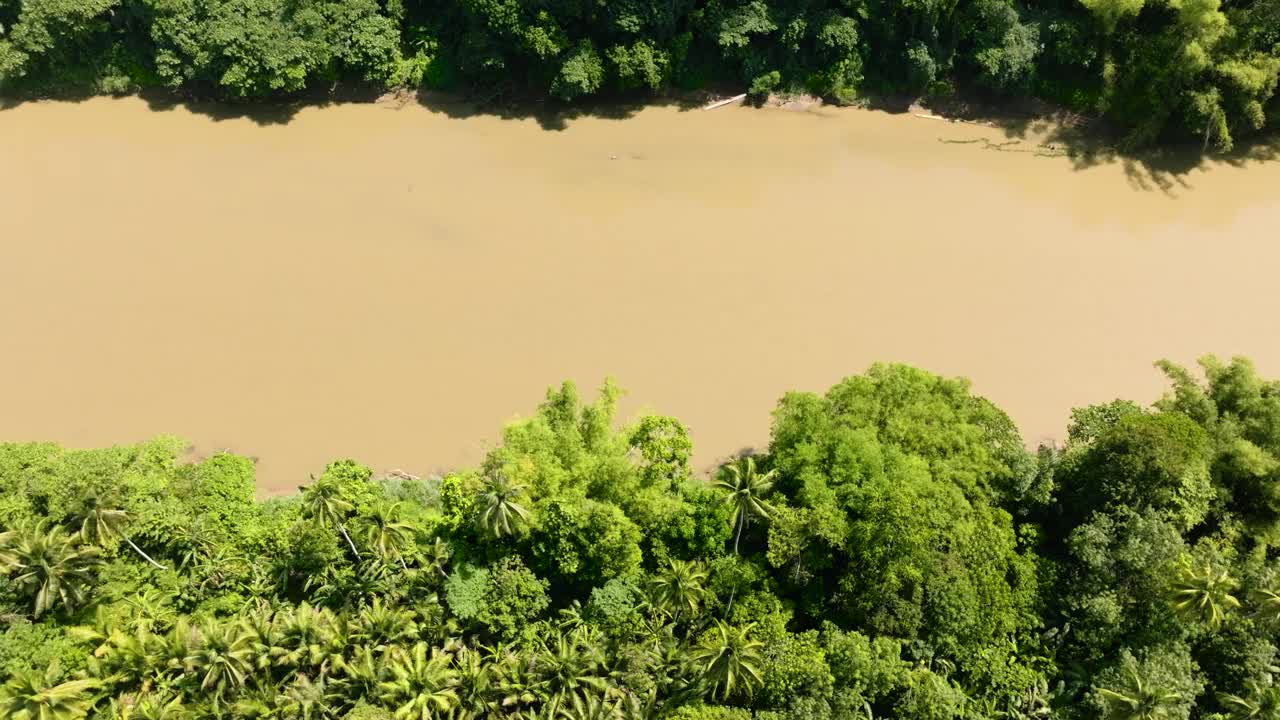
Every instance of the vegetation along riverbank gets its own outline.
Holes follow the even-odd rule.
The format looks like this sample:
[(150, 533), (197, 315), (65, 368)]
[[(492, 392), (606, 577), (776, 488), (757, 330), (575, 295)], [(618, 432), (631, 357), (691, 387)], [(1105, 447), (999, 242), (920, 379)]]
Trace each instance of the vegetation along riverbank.
[(1102, 115), (1123, 129), (1125, 146), (1136, 147), (1170, 139), (1196, 140), (1207, 148), (1227, 151), (1240, 136), (1277, 124), (1280, 113), (1274, 94), (1280, 67), (1280, 0), (863, 0), (794, 2), (789, 0), (622, 0), (606, 3), (517, 0), (5, 0), (0, 3), (0, 90), (10, 95), (120, 93), (163, 87), (187, 96), (245, 99), (285, 96), (347, 84), (379, 90), (408, 87), (454, 89), (482, 98), (514, 97), (577, 101), (592, 96), (614, 97), (727, 83), (760, 96), (777, 91), (804, 91), (842, 104), (856, 101), (861, 93), (951, 95), (958, 87), (1000, 101), (1033, 95), (1084, 113)]
[(1009, 417), (962, 382), (901, 365), (878, 365), (819, 394), (792, 392), (777, 402), (768, 449), (727, 463), (708, 479), (691, 474), (689, 434), (675, 418), (649, 414), (620, 430), (612, 420), (619, 390), (609, 382), (587, 403), (570, 384), (551, 390), (533, 416), (510, 424), (480, 465), (438, 478), (382, 477), (352, 459), (333, 462), (294, 496), (256, 501), (253, 462), (227, 453), (178, 464), (181, 443), (168, 438), (108, 450), (70, 451), (51, 444), (0, 444), (0, 717), (18, 720), (257, 718), (512, 718), (737, 720), (1226, 719), (1275, 717), (1280, 688), (1274, 681), (1280, 612), (1280, 383), (1260, 378), (1249, 361), (1205, 359), (1200, 372), (1160, 362), (1171, 386), (1149, 409), (1123, 399), (1075, 410), (1065, 444), (1028, 451)]

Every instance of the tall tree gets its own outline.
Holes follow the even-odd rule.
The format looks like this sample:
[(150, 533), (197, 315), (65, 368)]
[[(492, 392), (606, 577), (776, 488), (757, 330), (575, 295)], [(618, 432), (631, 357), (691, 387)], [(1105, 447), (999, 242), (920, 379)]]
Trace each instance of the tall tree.
[(98, 681), (89, 679), (79, 679), (56, 684), (58, 669), (53, 666), (45, 672), (26, 671), (15, 674), (0, 687), (0, 716), (9, 720), (78, 720), (86, 715), (92, 700), (91, 691), (99, 687)]
[(150, 564), (160, 570), (167, 569), (138, 547), (134, 542), (122, 529), (128, 521), (128, 513), (119, 507), (119, 501), (113, 497), (91, 492), (84, 497), (81, 507), (73, 515), (73, 519), (80, 523), (80, 535), (85, 542), (101, 545), (107, 537), (115, 536), (125, 541), (136, 553)]
[(740, 541), (743, 530), (752, 517), (769, 518), (771, 508), (763, 498), (772, 490), (776, 473), (776, 469), (763, 474), (757, 474), (754, 457), (745, 457), (725, 467), (725, 475), (716, 481), (715, 485), (726, 492), (725, 503), (730, 505), (735, 509), (736, 519), (736, 528), (734, 544), (734, 555), (739, 554)]
[(486, 477), (483, 491), (479, 500), (479, 512), (477, 521), (482, 531), (492, 534), (495, 538), (515, 534), (522, 525), (528, 522), (529, 512), (519, 501), (525, 497), (525, 486), (511, 481), (502, 472), (493, 472)]
[(301, 488), (302, 504), (305, 515), (324, 526), (337, 528), (358, 560), (362, 557), (348, 533), (343, 520), (354, 510), (354, 504), (342, 497), (340, 486), (337, 481), (327, 476), (323, 476), (318, 480), (314, 480), (312, 484)]
[(705, 633), (692, 653), (691, 659), (699, 668), (712, 697), (718, 697), (723, 700), (737, 693), (750, 697), (763, 683), (761, 670), (763, 643), (750, 637), (754, 626), (736, 627), (717, 620), (712, 628)]
[(395, 720), (433, 720), (444, 715), (457, 705), (458, 699), (456, 689), (457, 675), (450, 665), (451, 655), (429, 650), (427, 643), (418, 642), (408, 650), (397, 647), (390, 655), (387, 667), (390, 678), (379, 685), (381, 699), (395, 707)]
[(43, 519), (0, 535), (0, 566), (10, 574), (14, 585), (34, 599), (33, 615), (38, 618), (59, 605), (72, 612), (84, 604), (93, 580), (93, 571), (101, 562), (99, 548), (84, 545), (79, 537), (72, 536), (60, 527), (48, 527)]
[(415, 529), (413, 525), (400, 520), (402, 502), (394, 502), (380, 501), (362, 518), (364, 523), (364, 544), (385, 560), (393, 556), (400, 564), (404, 570), (409, 569), (402, 554), (410, 542)]
[(689, 617), (695, 616), (709, 597), (710, 593), (705, 586), (708, 576), (707, 572), (697, 561), (686, 561), (671, 559), (668, 568), (654, 579), (655, 601), (658, 606), (671, 613), (674, 622), (678, 622), (681, 616), (687, 611)]

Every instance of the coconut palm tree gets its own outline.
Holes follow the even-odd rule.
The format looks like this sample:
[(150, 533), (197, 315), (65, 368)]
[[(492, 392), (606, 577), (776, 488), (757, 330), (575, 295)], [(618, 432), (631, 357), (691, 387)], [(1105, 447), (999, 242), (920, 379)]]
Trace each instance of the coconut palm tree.
[(334, 717), (343, 702), (343, 696), (335, 690), (323, 672), (314, 682), (305, 673), (298, 673), (293, 680), (282, 692), (282, 709), (285, 716), (298, 720), (324, 720)]
[(379, 684), (380, 698), (395, 707), (394, 717), (398, 720), (433, 720), (451, 710), (459, 702), (456, 690), (457, 674), (450, 666), (451, 657), (447, 654), (431, 652), (426, 643), (419, 642), (408, 650), (398, 647), (391, 651), (387, 668), (391, 678)]
[(458, 703), (452, 715), (455, 720), (485, 720), (499, 715), (498, 689), (495, 668), (478, 650), (464, 649), (455, 656), (455, 665), (458, 675), (456, 690), (458, 697)]
[(1273, 587), (1265, 587), (1254, 590), (1251, 594), (1251, 599), (1254, 605), (1256, 617), (1271, 625), (1280, 624), (1280, 591)]
[(1239, 608), (1241, 604), (1232, 593), (1240, 584), (1225, 570), (1216, 570), (1207, 562), (1201, 567), (1192, 566), (1188, 560), (1183, 559), (1178, 576), (1171, 587), (1170, 600), (1171, 607), (1180, 618), (1204, 622), (1211, 630), (1220, 627), (1228, 613)]
[(252, 637), (237, 624), (209, 621), (199, 627), (197, 644), (183, 662), (200, 682), (199, 689), (213, 700), (215, 710), (225, 697), (235, 693), (244, 686), (253, 671)]
[(412, 538), (415, 527), (400, 520), (400, 511), (403, 503), (382, 501), (375, 505), (363, 519), (364, 523), (363, 541), (366, 546), (372, 549), (381, 558), (385, 560), (394, 557), (406, 571), (408, 568), (403, 556), (404, 549), (408, 546)]
[(348, 533), (343, 521), (354, 508), (353, 504), (341, 496), (340, 488), (337, 481), (323, 475), (318, 481), (314, 479), (311, 485), (301, 487), (302, 505), (305, 516), (314, 520), (322, 525), (337, 528), (358, 560), (362, 557)]
[(86, 543), (102, 545), (105, 539), (112, 536), (118, 537), (123, 540), (141, 557), (150, 564), (160, 570), (168, 569), (139, 548), (121, 528), (128, 523), (128, 513), (119, 507), (117, 498), (91, 491), (83, 498), (80, 508), (72, 515), (72, 519), (80, 524), (80, 536)]
[(673, 622), (678, 622), (683, 613), (688, 612), (689, 617), (696, 616), (705, 601), (710, 597), (710, 593), (705, 587), (708, 574), (701, 564), (695, 561), (685, 561), (670, 558), (668, 570), (657, 576), (654, 581), (655, 605), (672, 614)]
[(581, 629), (570, 633), (554, 631), (548, 642), (544, 642), (536, 660), (536, 667), (546, 693), (548, 710), (554, 714), (561, 708), (571, 704), (573, 699), (593, 693), (603, 693), (609, 686), (603, 672), (604, 656), (598, 644), (591, 641)]
[(339, 661), (345, 648), (346, 632), (341, 620), (328, 608), (315, 609), (307, 601), (284, 613), (277, 614), (276, 623), (280, 646), (287, 650), (278, 657), (277, 664), (284, 667), (324, 671)]
[(1114, 688), (1098, 688), (1097, 692), (1106, 705), (1107, 711), (1105, 716), (1107, 720), (1167, 720), (1176, 716), (1183, 698), (1177, 693), (1147, 682), (1134, 667), (1127, 667), (1125, 673), (1122, 686)]
[(544, 700), (546, 696), (545, 683), (537, 671), (539, 663), (532, 653), (518, 652), (508, 648), (495, 648), (491, 654), (494, 658), (499, 690), (501, 707), (510, 712), (514, 710), (517, 714), (531, 710)]
[(377, 650), (384, 650), (390, 645), (415, 637), (418, 630), (418, 625), (411, 611), (392, 604), (385, 604), (380, 597), (375, 596), (370, 605), (360, 609), (351, 624), (351, 637), (355, 642), (373, 645)]
[(1219, 695), (1219, 701), (1228, 711), (1228, 717), (1232, 720), (1280, 720), (1280, 686), (1269, 684), (1264, 685), (1252, 680), (1247, 682), (1248, 696), (1244, 697), (1230, 694)]
[(91, 691), (99, 687), (98, 681), (89, 679), (72, 680), (55, 685), (60, 669), (55, 665), (43, 673), (32, 671), (19, 672), (7, 680), (0, 688), (0, 716), (9, 720), (78, 720), (85, 716), (92, 702)]
[(34, 598), (33, 615), (37, 618), (60, 605), (69, 611), (73, 611), (85, 603), (93, 577), (92, 572), (101, 562), (99, 548), (83, 545), (80, 538), (72, 536), (60, 527), (48, 528), (42, 519), (35, 523), (28, 523), (0, 536), (0, 568), (12, 574), (12, 581), (18, 589)]
[(600, 694), (590, 694), (583, 696), (574, 696), (570, 704), (559, 708), (557, 717), (567, 720), (624, 720), (622, 703), (619, 699), (612, 701)]
[(480, 510), (477, 520), (481, 530), (490, 533), (497, 538), (516, 533), (520, 526), (528, 522), (530, 512), (518, 501), (525, 496), (525, 486), (510, 481), (500, 472), (496, 472), (486, 477), (484, 490), (480, 498)]
[(724, 502), (734, 508), (736, 516), (736, 526), (734, 550), (735, 555), (739, 555), (739, 547), (742, 531), (754, 515), (768, 519), (772, 508), (763, 499), (772, 489), (776, 473), (776, 469), (762, 475), (757, 473), (754, 458), (747, 457), (725, 466), (726, 475), (714, 482), (716, 487), (726, 491)]
[(449, 543), (443, 540), (439, 537), (435, 537), (431, 546), (426, 551), (426, 565), (435, 573), (441, 577), (446, 579), (450, 576), (447, 570), (452, 556), (452, 548)]
[(120, 702), (121, 708), (118, 712), (120, 720), (188, 720), (191, 716), (191, 712), (183, 705), (182, 696), (165, 693), (155, 693), (146, 692), (133, 696), (126, 696), (127, 702)]
[(691, 660), (700, 670), (713, 698), (718, 696), (722, 701), (736, 692), (751, 696), (762, 684), (761, 668), (762, 661), (761, 650), (764, 644), (750, 637), (750, 633), (754, 626), (735, 627), (718, 620), (714, 625), (701, 639), (694, 649)]

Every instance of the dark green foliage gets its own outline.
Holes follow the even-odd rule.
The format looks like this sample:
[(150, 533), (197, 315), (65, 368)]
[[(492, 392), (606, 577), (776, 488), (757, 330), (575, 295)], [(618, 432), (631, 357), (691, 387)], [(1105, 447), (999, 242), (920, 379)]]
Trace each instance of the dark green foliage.
[(573, 102), (591, 96), (698, 88), (709, 83), (735, 84), (759, 100), (772, 93), (808, 92), (840, 104), (853, 103), (866, 86), (879, 93), (949, 93), (960, 87), (999, 97), (1038, 95), (1080, 111), (1105, 114), (1127, 131), (1123, 142), (1134, 147), (1167, 139), (1191, 140), (1224, 152), (1242, 135), (1276, 126), (1280, 105), (1274, 99), (1280, 64), (1280, 11), (1275, 0), (1090, 0), (1062, 2), (1027, 0), (612, 0), (608, 2), (509, 0), (8, 0), (0, 6), (0, 88), (30, 95), (64, 91), (122, 93), (155, 86), (230, 99), (258, 98), (332, 89), (338, 81), (380, 89), (429, 87)]
[[(690, 474), (688, 433), (674, 419), (650, 416), (623, 430), (612, 424), (619, 389), (607, 382), (594, 401), (584, 403), (571, 383), (552, 390), (532, 417), (509, 425), (482, 465), (435, 480), (381, 479), (352, 459), (331, 463), (295, 497), (255, 500), (252, 461), (227, 454), (179, 464), (182, 444), (170, 438), (100, 451), (69, 451), (50, 444), (0, 445), (0, 709), (19, 720), (267, 718), (295, 719), (568, 718), (723, 720), (1224, 720), (1275, 715), (1280, 596), (1279, 523), (1280, 384), (1259, 378), (1249, 362), (1208, 359), (1202, 379), (1165, 362), (1173, 390), (1152, 409), (1121, 401), (1076, 410), (1064, 446), (1027, 451), (1009, 419), (965, 384), (901, 365), (878, 365), (819, 394), (789, 393), (777, 404), (768, 453), (735, 459), (704, 479)], [(718, 8), (720, 27), (743, 49), (775, 30), (798, 40), (814, 27), (821, 46), (838, 57), (853, 36), (850, 25), (826, 13), (810, 24), (740, 4)], [(964, 7), (996, 48), (1018, 22), (999, 5)], [(664, 21), (622, 4), (609, 17), (629, 33)], [(901, 19), (948, 12), (940, 6), (901, 5)], [(961, 45), (951, 60), (963, 67), (982, 47)], [(946, 37), (913, 40), (934, 58)], [(1133, 11), (1112, 4), (1118, 27)]]

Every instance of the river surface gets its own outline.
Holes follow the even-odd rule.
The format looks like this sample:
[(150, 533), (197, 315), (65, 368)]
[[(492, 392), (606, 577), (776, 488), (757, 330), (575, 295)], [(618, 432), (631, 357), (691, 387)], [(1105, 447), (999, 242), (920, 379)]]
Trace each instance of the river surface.
[(190, 439), (200, 453), (225, 448), (256, 457), (264, 491), (290, 490), (335, 457), (355, 456), (376, 468), (428, 473), (479, 461), (504, 421), (532, 412), (547, 386), (572, 377), (587, 394), (609, 374), (628, 390), (623, 419), (647, 409), (676, 416), (691, 426), (700, 469), (746, 446), (766, 445), (772, 407), (786, 389), (821, 390), (877, 360), (903, 361), (968, 379), (1017, 420), (1028, 443), (1062, 437), (1071, 407), (1122, 396), (1151, 402), (1164, 386), (1151, 362), (1164, 356), (1187, 363), (1204, 353), (1251, 355), (1265, 374), (1280, 375), (1280, 162), (1209, 163), (1175, 176), (1109, 160), (1084, 168), (1029, 139), (1007, 147), (1004, 130), (860, 110), (644, 109), (625, 119), (582, 117), (557, 126), (397, 102), (305, 108), (285, 122), (180, 106), (157, 109), (138, 99), (97, 99), (80, 103), (25, 103), (0, 113), (0, 438), (98, 446), (171, 433)]

